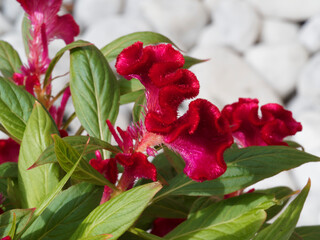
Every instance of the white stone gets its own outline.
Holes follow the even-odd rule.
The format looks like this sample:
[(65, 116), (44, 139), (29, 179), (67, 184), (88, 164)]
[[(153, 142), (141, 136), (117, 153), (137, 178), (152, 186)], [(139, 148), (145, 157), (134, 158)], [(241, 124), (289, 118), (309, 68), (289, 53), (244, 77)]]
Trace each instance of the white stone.
[(204, 4), (208, 10), (209, 12), (213, 12), (217, 7), (218, 3), (219, 5), (220, 0), (203, 0)]
[[(85, 28), (89, 26), (91, 27), (92, 26), (97, 22), (107, 17), (109, 17), (120, 12), (123, 2), (122, 0), (76, 0), (74, 6), (74, 17), (76, 21), (80, 26), (80, 27)], [(118, 25), (115, 26), (118, 27)]]
[(284, 43), (288, 43), (298, 41), (299, 25), (288, 21), (286, 21), (277, 19), (267, 18), (266, 18), (263, 23), (261, 35), (261, 41), (264, 43), (273, 44)]
[(154, 28), (158, 32), (168, 37), (184, 50), (186, 50), (193, 46), (201, 31), (209, 19), (209, 17), (203, 3), (197, 0), (160, 0), (150, 0), (142, 2), (141, 6), (144, 16), (147, 20)]
[(0, 35), (1, 35), (7, 32), (11, 29), (11, 25), (9, 21), (7, 21), (7, 20), (0, 12)]
[(320, 13), (320, 0), (246, 0), (253, 4), (264, 16), (282, 18), (295, 21), (303, 21), (314, 15)]
[(281, 101), (275, 93), (264, 81), (244, 60), (232, 51), (226, 48), (219, 46), (211, 46), (210, 48), (206, 46), (197, 46), (189, 55), (202, 59), (211, 59), (206, 62), (195, 65), (191, 69), (196, 75), (200, 82), (200, 93), (199, 97), (208, 99), (221, 108), (225, 105), (238, 101), (239, 97), (259, 98), (261, 104), (269, 103), (272, 102), (281, 103)]
[(93, 43), (100, 48), (104, 46), (117, 38), (130, 33), (140, 31), (150, 31), (151, 27), (146, 23), (140, 20), (124, 16), (113, 16), (115, 17), (110, 17), (98, 22), (90, 27), (80, 38), (89, 41)]
[(24, 12), (22, 8), (18, 2), (17, 1), (9, 0), (3, 0), (2, 7), (2, 11), (5, 17), (11, 21), (14, 22), (19, 16), (24, 14)]
[(229, 46), (238, 51), (242, 52), (249, 48), (257, 39), (260, 32), (261, 22), (260, 18), (252, 6), (248, 3), (244, 1), (234, 0), (220, 0), (217, 4), (213, 13), (213, 23), (204, 30), (202, 35), (200, 39), (200, 44), (203, 45), (210, 44), (214, 43), (222, 45)]
[(308, 58), (308, 54), (306, 50), (298, 43), (291, 43), (289, 44), (283, 44), (273, 45), (261, 44), (254, 47), (248, 50), (245, 54), (245, 58), (256, 70), (266, 81), (270, 86), (274, 88), (278, 94), (282, 97), (286, 96), (294, 90), (297, 80), (297, 76), (300, 72), (301, 69), (306, 62)]
[(298, 84), (298, 93), (309, 98), (316, 99), (317, 99), (317, 103), (319, 106), (320, 102), (320, 53), (317, 53), (317, 54), (313, 56), (303, 68), (299, 77)]
[(306, 49), (312, 53), (314, 53), (320, 50), (320, 14), (316, 16), (315, 16), (307, 21), (303, 26), (301, 29), (299, 38), (301, 42), (306, 48)]

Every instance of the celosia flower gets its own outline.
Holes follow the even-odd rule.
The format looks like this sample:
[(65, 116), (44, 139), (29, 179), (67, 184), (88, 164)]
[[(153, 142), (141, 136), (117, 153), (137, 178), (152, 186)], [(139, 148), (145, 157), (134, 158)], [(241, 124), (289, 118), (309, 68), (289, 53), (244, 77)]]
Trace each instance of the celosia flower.
[(15, 81), (18, 85), (24, 85), (27, 91), (34, 95), (34, 86), (40, 86), (40, 76), (45, 73), (50, 62), (48, 54), (48, 46), (50, 41), (56, 38), (64, 40), (66, 44), (71, 43), (74, 39), (75, 36), (79, 34), (79, 28), (70, 14), (59, 16), (57, 14), (62, 4), (62, 0), (17, 0), (21, 5), (27, 14), (31, 24), (30, 33), (31, 37), (28, 42), (29, 51), (28, 60), (28, 66), (21, 66), (21, 73), (15, 73), (13, 77)]
[(19, 151), (20, 145), (10, 138), (8, 139), (1, 139), (0, 142), (0, 164), (2, 164), (6, 162), (18, 162)]
[(2, 240), (11, 240), (11, 237), (9, 236), (7, 236), (1, 239)]
[(225, 106), (221, 114), (228, 119), (233, 135), (236, 140), (242, 147), (255, 146), (278, 145), (288, 145), (283, 140), (285, 137), (293, 135), (302, 130), (302, 125), (292, 117), (292, 113), (278, 104), (268, 104), (264, 105), (260, 108), (261, 112), (261, 116), (259, 116), (259, 108), (257, 99), (240, 98), (238, 102)]
[(177, 51), (169, 44), (160, 44), (156, 46), (148, 46), (144, 48), (142, 42), (138, 42), (120, 52), (117, 59), (116, 66), (118, 73), (129, 79), (137, 77), (145, 87), (147, 103), (145, 107), (146, 111), (145, 121), (142, 128), (142, 133), (134, 148), (134, 152), (143, 152), (156, 145), (165, 144), (176, 152), (180, 153), (186, 162), (186, 166), (184, 171), (188, 176), (197, 181), (201, 181), (215, 179), (224, 173), (226, 169), (226, 165), (223, 159), (223, 151), (232, 144), (233, 140), (227, 122), (221, 115), (217, 107), (205, 100), (201, 99), (196, 100), (190, 103), (187, 113), (178, 118), (178, 107), (185, 99), (189, 99), (198, 95), (199, 91), (199, 82), (193, 73), (186, 69), (182, 68), (184, 64), (184, 59), (181, 53)]
[(158, 218), (154, 220), (152, 229), (150, 233), (160, 237), (163, 237), (174, 229), (180, 224), (186, 220), (187, 219), (179, 218), (171, 218), (173, 219), (165, 218)]

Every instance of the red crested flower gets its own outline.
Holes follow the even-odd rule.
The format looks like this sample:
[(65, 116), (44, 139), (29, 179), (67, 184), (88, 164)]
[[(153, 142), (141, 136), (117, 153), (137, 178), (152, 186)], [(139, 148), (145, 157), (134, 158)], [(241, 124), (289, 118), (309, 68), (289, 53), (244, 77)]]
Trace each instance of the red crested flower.
[(9, 236), (7, 236), (1, 239), (2, 240), (11, 240), (11, 237)]
[(8, 139), (1, 139), (0, 142), (0, 164), (7, 162), (18, 162), (18, 158), (19, 154), (20, 145), (10, 138)]
[(223, 152), (234, 142), (227, 122), (221, 115), (218, 109), (208, 101), (201, 99), (196, 100), (190, 103), (188, 112), (184, 115), (178, 118), (178, 107), (185, 99), (189, 99), (198, 95), (199, 91), (199, 82), (193, 73), (188, 70), (182, 68), (184, 64), (184, 59), (182, 54), (174, 49), (170, 44), (160, 44), (156, 46), (148, 46), (144, 48), (142, 42), (138, 42), (120, 52), (117, 59), (116, 66), (118, 73), (129, 79), (137, 77), (145, 87), (147, 103), (146, 105), (145, 128), (142, 139), (138, 144), (136, 151), (146, 151), (148, 146), (152, 146), (160, 144), (165, 144), (183, 157), (186, 163), (185, 172), (188, 176), (197, 181), (211, 180), (216, 178), (223, 174), (226, 169), (226, 165), (223, 159)]
[(237, 142), (243, 147), (254, 146), (279, 145), (288, 145), (283, 140), (285, 137), (293, 135), (302, 130), (302, 125), (292, 117), (292, 113), (278, 104), (266, 104), (261, 107), (261, 116), (259, 116), (258, 99), (240, 98), (238, 102), (225, 106), (222, 112), (223, 116), (228, 119), (232, 133)]
[(21, 5), (27, 14), (30, 21), (31, 28), (30, 29), (30, 38), (28, 42), (29, 53), (28, 58), (28, 66), (21, 66), (21, 73), (15, 73), (13, 78), (17, 85), (25, 85), (27, 91), (34, 95), (34, 86), (40, 86), (40, 76), (45, 73), (50, 62), (48, 54), (48, 46), (50, 41), (56, 38), (64, 40), (66, 44), (70, 44), (79, 33), (79, 28), (70, 14), (59, 16), (57, 15), (62, 3), (62, 0), (17, 0)]
[(165, 218), (158, 218), (154, 220), (152, 229), (150, 233), (160, 237), (163, 237), (174, 229), (180, 224), (186, 220), (187, 219), (179, 218), (171, 218), (173, 219)]

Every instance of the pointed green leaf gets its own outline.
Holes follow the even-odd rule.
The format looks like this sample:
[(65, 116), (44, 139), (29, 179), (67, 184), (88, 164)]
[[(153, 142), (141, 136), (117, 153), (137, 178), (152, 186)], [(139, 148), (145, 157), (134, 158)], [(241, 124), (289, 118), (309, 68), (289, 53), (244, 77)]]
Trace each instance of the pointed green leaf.
[(301, 227), (295, 228), (295, 229), (291, 237), (290, 236), (290, 240), (319, 240), (320, 232), (320, 226), (303, 226), (305, 227)]
[(224, 153), (224, 158), (227, 163), (227, 171), (222, 176), (217, 179), (200, 183), (193, 181), (185, 175), (181, 174), (169, 181), (169, 186), (165, 186), (158, 194), (155, 199), (156, 200), (160, 199), (168, 195), (199, 195), (203, 196), (218, 195), (224, 195), (247, 187), (261, 180), (275, 175), (282, 171), (294, 168), (308, 162), (314, 162), (319, 161), (319, 158), (310, 154), (289, 147), (281, 146), (266, 146), (262, 147), (250, 147), (239, 149), (230, 149)]
[(204, 62), (208, 61), (207, 60), (203, 60), (195, 58), (188, 56), (184, 56), (185, 62), (183, 68), (187, 69), (194, 65)]
[(182, 223), (167, 235), (166, 234), (166, 239), (192, 240), (195, 239), (219, 239), (224, 236), (224, 239), (250, 239), (256, 232), (260, 228), (266, 217), (266, 213), (262, 210), (269, 208), (275, 204), (273, 197), (261, 194), (251, 193), (228, 199), (212, 204), (208, 207), (200, 210), (190, 215), (188, 219)]
[(74, 48), (87, 46), (92, 45), (91, 43), (79, 40), (77, 41), (75, 41), (69, 44), (63, 48), (59, 50), (51, 61), (46, 72), (43, 85), (46, 86), (51, 76), (53, 70), (57, 63), (61, 58), (65, 52)]
[(0, 178), (16, 178), (18, 175), (18, 170), (17, 163), (15, 162), (5, 162), (0, 165)]
[(63, 140), (57, 135), (53, 135), (54, 143), (54, 148), (58, 161), (60, 165), (66, 172), (70, 171), (79, 158), (81, 158), (80, 162), (78, 166), (74, 172), (72, 176), (77, 179), (95, 184), (103, 186), (106, 185), (113, 189), (115, 189), (114, 185), (109, 182), (105, 177), (92, 167), (89, 163), (84, 160), (79, 152), (78, 152), (67, 143)]
[(78, 226), (92, 210), (98, 206), (102, 195), (103, 189), (99, 187), (86, 183), (81, 183), (71, 187), (68, 189), (62, 192), (54, 199), (37, 219), (33, 223), (23, 236), (24, 240), (31, 240), (38, 239), (36, 240), (55, 239), (69, 239)]
[(300, 216), (301, 211), (310, 189), (310, 179), (307, 184), (301, 192), (289, 205), (285, 210), (272, 224), (265, 228), (260, 232), (258, 234), (253, 240), (275, 240), (273, 239), (282, 240), (288, 240), (292, 234)]
[(31, 28), (31, 23), (29, 19), (28, 20), (28, 15), (29, 14), (25, 13), (22, 21), (21, 28), (22, 34), (22, 38), (24, 46), (26, 56), (29, 56), (29, 42), (32, 38), (30, 30)]
[(106, 122), (107, 118), (113, 123), (115, 122), (119, 108), (119, 92), (118, 83), (108, 63), (103, 55), (94, 45), (89, 46), (76, 48), (71, 50), (70, 72), (71, 76), (70, 87), (73, 101), (76, 113), (82, 125), (89, 134), (91, 136), (107, 141), (110, 135)]
[(0, 122), (11, 135), (15, 138), (21, 141), (23, 136), (27, 121), (29, 118), (32, 111), (35, 100), (33, 96), (26, 91), (21, 88), (8, 80), (0, 77)]
[(22, 63), (19, 56), (17, 52), (8, 42), (2, 41), (0, 39), (0, 71), (3, 75), (4, 77), (8, 78), (12, 78), (13, 74), (17, 72), (20, 72), (20, 68), (22, 65)]
[(133, 233), (138, 236), (143, 239), (150, 240), (158, 240), (165, 239), (160, 237), (159, 237), (155, 235), (149, 233), (141, 229), (135, 228), (133, 229), (131, 229), (130, 232)]
[[(63, 140), (74, 148), (77, 152), (81, 154), (84, 150), (85, 149), (84, 155), (94, 152), (97, 150), (101, 150), (104, 149), (109, 151), (113, 153), (117, 153), (121, 151), (117, 148), (106, 142), (93, 137), (83, 136), (70, 136), (68, 137), (63, 138)], [(41, 154), (39, 158), (34, 164), (32, 167), (36, 167), (45, 164), (50, 163), (54, 163), (58, 162), (54, 151), (54, 145), (52, 144)], [(88, 143), (88, 141), (89, 137), (90, 139)]]
[(133, 78), (130, 80), (124, 79), (126, 78), (121, 77), (118, 81), (119, 85), (120, 95), (122, 95), (139, 90), (144, 89), (144, 87), (138, 79), (134, 78)]
[(160, 190), (161, 186), (158, 182), (156, 182), (133, 188), (134, 189), (124, 192), (101, 205), (94, 210), (89, 215), (81, 224), (70, 240), (77, 240), (83, 238), (91, 237), (102, 234), (111, 234), (112, 238), (109, 239), (116, 239), (124, 233), (136, 220), (148, 204), (154, 195)]
[(101, 51), (106, 58), (109, 62), (115, 59), (122, 50), (127, 47), (138, 41), (140, 41), (147, 45), (159, 43), (169, 43), (175, 46), (176, 46), (171, 40), (164, 36), (158, 33), (145, 31), (147, 32), (137, 32), (126, 35), (119, 38), (113, 41), (101, 49)]
[(38, 207), (41, 203), (43, 199), (55, 189), (59, 181), (59, 166), (56, 164), (50, 164), (31, 170), (27, 170), (39, 157), (41, 154), (52, 142), (51, 134), (58, 133), (56, 126), (51, 117), (40, 103), (36, 102), (34, 108), (28, 121), (21, 145), (18, 164), (19, 176), (18, 174), (19, 187), (21, 194), (21, 203), (24, 208)]
[(144, 95), (144, 90), (142, 89), (140, 90), (138, 90), (133, 92), (127, 93), (123, 95), (120, 96), (120, 100), (119, 101), (120, 105), (127, 104), (129, 103), (134, 102), (142, 95)]

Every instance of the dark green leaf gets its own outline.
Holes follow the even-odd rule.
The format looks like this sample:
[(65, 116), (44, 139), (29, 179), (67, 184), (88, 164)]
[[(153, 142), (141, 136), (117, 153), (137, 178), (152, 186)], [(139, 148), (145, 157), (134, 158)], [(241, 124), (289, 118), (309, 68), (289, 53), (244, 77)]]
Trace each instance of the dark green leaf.
[(301, 227), (295, 228), (295, 229), (291, 237), (290, 236), (290, 240), (319, 240), (320, 234), (320, 226), (303, 226), (305, 227)]
[(144, 90), (142, 89), (140, 90), (138, 90), (133, 92), (127, 93), (123, 95), (120, 96), (120, 100), (119, 101), (120, 105), (127, 104), (129, 103), (134, 102), (142, 95), (144, 95)]
[[(118, 153), (120, 150), (106, 142), (93, 137), (83, 136), (69, 136), (71, 137), (67, 137), (63, 138), (63, 140), (74, 148), (80, 155), (85, 149), (84, 155), (88, 154), (89, 153), (104, 149), (109, 151), (113, 153)], [(39, 158), (34, 164), (32, 167), (36, 167), (44, 164), (57, 162), (57, 159), (54, 150), (54, 145), (52, 144), (41, 154)]]
[(301, 211), (310, 189), (310, 179), (307, 184), (301, 192), (289, 205), (285, 210), (272, 224), (265, 228), (260, 232), (258, 234), (253, 240), (275, 240), (273, 239), (282, 240), (288, 240), (292, 234), (300, 216)]
[(104, 140), (108, 140), (110, 136), (109, 130), (105, 120), (109, 119), (113, 123), (115, 122), (119, 108), (119, 92), (118, 83), (104, 56), (102, 54), (94, 45), (76, 48), (71, 50), (71, 56), (70, 69), (71, 76), (70, 87), (73, 101), (76, 113), (82, 125), (91, 136)]
[(136, 123), (140, 121), (143, 118), (144, 114), (144, 108), (146, 101), (145, 93), (142, 93), (136, 100), (132, 111), (133, 121)]
[(120, 95), (122, 95), (139, 90), (144, 89), (144, 87), (140, 82), (138, 79), (134, 78), (130, 80), (128, 80), (124, 78), (121, 78), (118, 80), (120, 92)]
[(224, 158), (227, 163), (227, 172), (217, 179), (200, 183), (193, 181), (184, 174), (180, 174), (169, 182), (169, 186), (165, 186), (159, 193), (155, 200), (161, 199), (167, 195), (200, 195), (204, 196), (217, 195), (224, 195), (247, 187), (261, 180), (277, 174), (282, 171), (294, 168), (308, 162), (314, 162), (319, 161), (319, 158), (310, 154), (289, 147), (281, 146), (266, 146), (262, 147), (251, 147), (239, 149), (230, 149), (224, 153)]
[(36, 240), (63, 239), (69, 239), (78, 226), (92, 210), (98, 206), (101, 198), (103, 189), (87, 183), (81, 183), (71, 187), (68, 189), (62, 192), (54, 199), (37, 219), (33, 223), (23, 236), (24, 240)]
[(152, 32), (136, 32), (121, 37), (113, 41), (101, 49), (102, 52), (108, 61), (110, 61), (114, 60), (123, 49), (129, 46), (138, 41), (140, 41), (144, 43), (144, 45), (147, 45), (159, 43), (169, 43), (175, 46), (175, 45), (171, 40), (164, 36), (158, 33)]
[(272, 188), (264, 190), (257, 190), (254, 192), (259, 193), (269, 194), (267, 195), (273, 194), (278, 201), (277, 205), (274, 206), (265, 211), (267, 212), (267, 221), (271, 219), (279, 213), (284, 207), (288, 201), (290, 197), (291, 196), (295, 193), (294, 191), (287, 187), (274, 187), (276, 188)]
[(209, 239), (251, 239), (261, 226), (265, 220), (266, 214), (263, 210), (273, 206), (275, 203), (273, 196), (269, 196), (261, 194), (251, 193), (228, 199), (212, 204), (208, 207), (200, 210), (192, 214), (187, 220), (182, 223), (167, 235), (166, 234), (166, 239), (192, 240)]
[(0, 178), (14, 178), (18, 177), (18, 167), (16, 162), (5, 162), (0, 165)]
[(158, 182), (156, 182), (133, 188), (134, 189), (124, 192), (101, 205), (91, 212), (85, 220), (81, 224), (70, 240), (77, 240), (82, 238), (87, 239), (87, 237), (93, 237), (98, 235), (107, 233), (112, 235), (112, 239), (118, 239), (136, 220), (156, 193), (160, 190), (161, 186)]
[(35, 100), (33, 96), (24, 90), (13, 83), (5, 79), (0, 77), (0, 122), (11, 135), (17, 139), (21, 141), (23, 136), (27, 121), (32, 111)]
[(14, 73), (19, 72), (20, 72), (20, 68), (22, 65), (22, 63), (19, 56), (17, 52), (8, 42), (2, 41), (0, 39), (0, 71), (3, 75), (4, 77), (8, 78), (12, 78)]
[(57, 135), (53, 135), (54, 143), (54, 148), (58, 161), (60, 165), (66, 172), (70, 171), (79, 158), (81, 158), (80, 162), (78, 166), (74, 172), (72, 176), (76, 179), (84, 181), (103, 186), (106, 185), (113, 189), (115, 189), (114, 185), (110, 183), (107, 179), (96, 170), (87, 162), (82, 158), (81, 154), (74, 149), (67, 143)]
[(203, 60), (194, 58), (189, 56), (184, 56), (185, 62), (184, 66), (182, 67), (186, 69), (187, 69), (196, 64), (203, 63), (201, 62), (205, 62), (208, 60)]
[(53, 70), (57, 63), (61, 58), (65, 52), (74, 48), (88, 46), (93, 44), (88, 42), (87, 42), (79, 40), (77, 41), (75, 41), (69, 44), (60, 50), (59, 50), (55, 56), (51, 61), (46, 72), (43, 85), (46, 86), (48, 83), (51, 76)]
[(46, 196), (52, 192), (56, 187), (59, 181), (59, 166), (56, 164), (50, 164), (31, 170), (27, 170), (39, 157), (41, 154), (52, 142), (51, 134), (58, 133), (56, 126), (51, 117), (42, 106), (40, 103), (36, 102), (35, 106), (27, 123), (24, 136), (21, 144), (18, 165), (19, 173), (18, 178), (21, 195), (21, 203), (24, 208), (38, 207)]
[(16, 228), (15, 226), (16, 233), (18, 233), (24, 228), (28, 221), (31, 217), (33, 213), (33, 209), (14, 209), (9, 211), (8, 211), (0, 215), (0, 237), (4, 237), (9, 235), (11, 229), (14, 221), (14, 215), (15, 213)]

